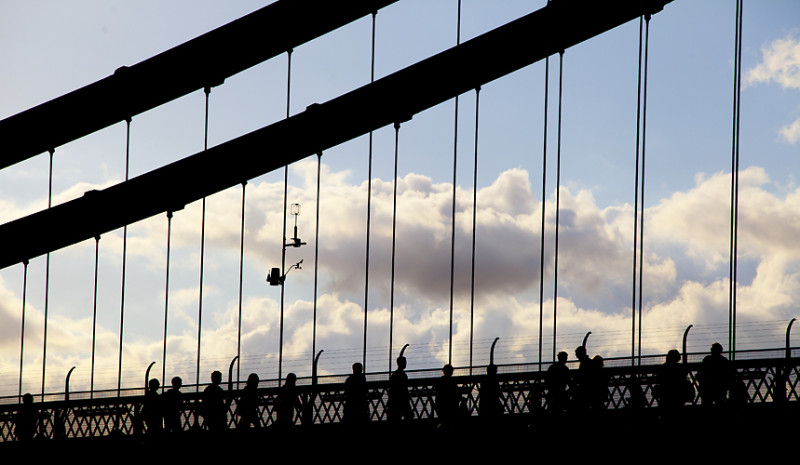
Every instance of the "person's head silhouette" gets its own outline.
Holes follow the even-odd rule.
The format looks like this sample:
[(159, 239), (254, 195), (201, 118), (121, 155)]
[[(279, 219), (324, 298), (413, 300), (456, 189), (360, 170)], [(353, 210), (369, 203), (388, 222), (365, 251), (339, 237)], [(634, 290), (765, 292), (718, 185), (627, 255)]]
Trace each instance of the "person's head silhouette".
[(723, 348), (721, 344), (717, 342), (716, 342), (711, 345), (711, 354), (714, 355), (721, 355), (723, 351)]
[(451, 364), (445, 364), (443, 367), (442, 371), (444, 376), (447, 377), (448, 377), (452, 376), (454, 370)]
[(357, 362), (352, 365), (353, 374), (354, 374), (358, 375), (362, 373), (363, 369), (363, 367), (361, 363)]
[(678, 350), (674, 349), (670, 350), (669, 350), (666, 356), (666, 362), (670, 364), (674, 364), (679, 362), (680, 360), (680, 354)]
[(222, 373), (218, 371), (215, 371), (211, 373), (211, 380), (213, 384), (217, 385), (221, 384), (222, 380)]

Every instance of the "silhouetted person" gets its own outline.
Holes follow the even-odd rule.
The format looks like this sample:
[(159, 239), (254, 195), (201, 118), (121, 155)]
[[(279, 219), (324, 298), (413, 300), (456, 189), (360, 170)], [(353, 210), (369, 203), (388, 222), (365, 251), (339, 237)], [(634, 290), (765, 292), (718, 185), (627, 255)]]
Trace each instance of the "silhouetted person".
[(369, 416), (368, 393), (365, 375), (362, 373), (363, 367), (361, 363), (354, 363), (352, 367), (353, 373), (345, 380), (345, 403), (343, 411), (343, 421), (349, 427), (354, 427), (358, 428), (369, 422)]
[(182, 431), (182, 425), (181, 416), (184, 410), (183, 401), (183, 395), (180, 390), (182, 386), (182, 379), (177, 376), (172, 378), (171, 383), (172, 387), (162, 395), (162, 399), (164, 423), (164, 427), (167, 432), (177, 432)]
[(626, 399), (626, 407), (632, 409), (642, 409), (648, 404), (638, 376), (632, 375), (626, 382), (626, 387), (628, 395)]
[(568, 402), (569, 369), (567, 365), (568, 356), (568, 352), (560, 351), (557, 356), (557, 361), (552, 364), (548, 369), (547, 373), (548, 405), (550, 411), (554, 413), (561, 413), (566, 410)]
[(157, 435), (161, 433), (163, 428), (162, 423), (162, 409), (161, 400), (158, 393), (160, 385), (159, 380), (154, 378), (149, 381), (143, 405), (143, 415), (148, 434), (153, 435)]
[(289, 373), (285, 381), (278, 394), (276, 408), (276, 426), (282, 428), (286, 428), (294, 426), (296, 413), (301, 404), (296, 387), (296, 375), (293, 373)]
[(749, 401), (749, 395), (747, 386), (744, 380), (737, 380), (731, 383), (730, 390), (730, 395), (728, 401), (730, 405), (736, 408), (740, 408), (746, 406)]
[(593, 367), (592, 360), (588, 357), (585, 346), (580, 346), (575, 349), (575, 355), (579, 362), (579, 366), (577, 374), (575, 378), (575, 391), (572, 399), (574, 407), (579, 410), (584, 410), (588, 408), (590, 404), (592, 387), (591, 386)]
[(456, 382), (452, 379), (453, 371), (453, 367), (449, 364), (445, 364), (442, 370), (443, 375), (439, 380), (436, 387), (436, 406), (441, 428), (446, 429), (450, 428), (457, 423), (460, 415), (460, 409), (461, 399)]
[(692, 385), (686, 378), (687, 374), (685, 369), (680, 363), (680, 354), (677, 350), (673, 349), (667, 352), (665, 363), (662, 366), (658, 374), (658, 383), (655, 394), (661, 409), (667, 412), (672, 412), (679, 409), (694, 396), (694, 391)]
[(480, 385), (478, 398), (479, 404), (479, 416), (483, 422), (493, 422), (503, 414), (505, 406), (504, 400), (501, 393), (497, 376), (497, 366), (493, 364), (489, 364), (486, 370), (486, 374), (481, 381)]
[(259, 376), (255, 373), (251, 373), (248, 377), (245, 387), (242, 390), (241, 395), (237, 403), (237, 408), (238, 420), (237, 427), (244, 429), (252, 427), (260, 427), (258, 408), (259, 395), (258, 394)]
[(210, 431), (221, 431), (225, 429), (227, 425), (227, 408), (224, 397), (224, 391), (220, 385), (222, 380), (222, 374), (218, 371), (213, 371), (211, 375), (212, 384), (206, 387), (203, 392), (202, 399), (202, 409), (204, 420), (203, 425)]
[(413, 417), (408, 386), (408, 377), (405, 371), (407, 364), (406, 358), (403, 356), (397, 357), (397, 369), (391, 374), (389, 382), (387, 412), (387, 417), (390, 422), (412, 419)]
[(590, 390), (590, 408), (596, 411), (604, 411), (606, 408), (605, 404), (608, 396), (608, 389), (607, 380), (604, 371), (604, 361), (600, 354), (591, 359), (588, 382)]
[(733, 368), (729, 360), (722, 355), (723, 349), (721, 344), (715, 342), (711, 347), (711, 353), (704, 358), (698, 375), (700, 382), (699, 386), (700, 394), (703, 405), (723, 405), (726, 399), (727, 393), (733, 382), (734, 376)]
[(30, 440), (35, 436), (37, 423), (37, 413), (33, 405), (33, 397), (29, 392), (23, 395), (21, 404), (15, 418), (15, 422), (14, 433), (18, 441), (24, 442)]

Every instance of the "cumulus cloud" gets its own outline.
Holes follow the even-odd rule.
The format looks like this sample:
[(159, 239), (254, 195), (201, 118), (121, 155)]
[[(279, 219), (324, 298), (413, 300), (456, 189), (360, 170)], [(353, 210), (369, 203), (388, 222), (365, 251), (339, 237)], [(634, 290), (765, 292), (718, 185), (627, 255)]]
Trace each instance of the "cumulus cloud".
[(791, 123), (782, 127), (779, 132), (789, 143), (793, 144), (800, 140), (800, 118)]
[(762, 57), (761, 62), (755, 67), (746, 73), (746, 83), (750, 84), (775, 82), (786, 88), (800, 88), (800, 40), (791, 35), (784, 38), (775, 40), (761, 49)]
[[(775, 40), (761, 49), (762, 57), (760, 63), (745, 73), (745, 85), (751, 85), (762, 83), (776, 83), (785, 89), (800, 89), (800, 40), (789, 34), (784, 38)], [(779, 131), (786, 141), (793, 144), (800, 140), (800, 118), (791, 123), (783, 126)]]
[[(454, 363), (468, 363), (470, 330), (474, 324), (476, 360), (486, 362), (490, 342), (499, 335), (498, 361), (519, 362), (537, 360), (540, 311), (546, 360), (552, 344), (554, 306), (558, 302), (558, 351), (575, 347), (587, 331), (592, 331), (592, 350), (607, 356), (630, 354), (632, 231), (632, 205), (598, 206), (590, 191), (561, 188), (559, 239), (558, 298), (554, 301), (555, 206), (552, 197), (544, 203), (533, 194), (526, 170), (512, 168), (477, 192), (475, 301), (471, 305), (472, 191), (458, 188), (453, 314)], [(390, 306), (393, 182), (373, 179), (370, 266), (368, 360), (381, 370), (388, 359), (388, 326), (393, 325), (395, 352), (405, 343), (413, 345), (407, 354), (414, 367), (437, 367), (449, 356), (450, 264), (452, 186), (410, 173), (398, 180), (396, 259), (394, 309)], [(727, 323), (730, 174), (698, 175), (694, 188), (671, 195), (646, 210), (643, 312), (644, 352), (662, 352), (677, 346), (686, 324), (714, 326)], [(367, 182), (351, 183), (346, 172), (333, 172), (323, 165), (320, 217), (319, 288), (316, 309), (317, 350), (324, 349), (322, 372), (341, 373), (362, 354)], [(752, 167), (741, 172), (739, 250), (745, 266), (738, 282), (739, 304), (743, 321), (787, 320), (800, 297), (800, 189), (779, 195), (769, 191), (770, 178), (762, 168)], [(267, 268), (280, 263), (280, 238), (283, 225), (282, 182), (254, 181), (246, 186), (245, 269), (261, 287), (245, 290), (242, 303), (242, 369), (268, 377), (276, 376), (281, 303), (262, 281)], [(207, 272), (204, 300), (209, 315), (203, 319), (202, 372), (225, 368), (236, 353), (239, 322), (238, 278), (242, 188), (238, 186), (207, 199)], [(150, 291), (130, 292), (128, 305), (137, 312), (129, 325), (152, 325), (125, 338), (123, 377), (136, 385), (148, 363), (161, 360), (166, 220), (155, 217), (130, 227), (128, 244), (130, 283)], [(178, 374), (193, 382), (197, 344), (197, 284), (200, 208), (194, 203), (173, 217), (172, 255), (175, 284), (171, 288), (167, 375)], [(59, 377), (66, 366), (79, 366), (75, 383), (86, 384), (92, 321), (84, 313), (63, 310), (52, 319), (48, 355)], [(314, 301), (311, 294), (289, 294), (284, 309), (284, 370), (308, 375), (312, 351)], [(309, 243), (286, 260), (304, 257), (304, 271), (293, 272), (291, 290), (310, 289), (313, 274), (316, 167), (312, 162), (294, 165), (304, 183), (289, 188), (290, 201), (303, 204), (298, 233)], [(1, 371), (15, 373), (19, 367), (20, 284), (0, 281)], [(115, 386), (118, 340), (115, 320), (107, 320), (98, 327), (99, 374), (105, 386)], [(41, 300), (28, 302), (26, 346), (26, 371), (35, 372), (39, 361), (43, 320)], [(119, 266), (121, 237), (117, 231), (103, 236), (103, 270)], [(546, 208), (544, 302), (539, 303), (541, 223), (542, 208)], [(93, 254), (93, 244), (67, 253)], [(69, 281), (61, 275), (53, 283)]]

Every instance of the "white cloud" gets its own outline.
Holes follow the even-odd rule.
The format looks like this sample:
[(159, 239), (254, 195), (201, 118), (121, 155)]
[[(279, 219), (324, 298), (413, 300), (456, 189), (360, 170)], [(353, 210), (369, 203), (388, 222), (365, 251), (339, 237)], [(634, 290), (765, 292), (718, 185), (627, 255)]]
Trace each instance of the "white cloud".
[(785, 88), (800, 88), (800, 41), (791, 35), (784, 38), (776, 40), (761, 48), (762, 56), (761, 62), (755, 67), (747, 71), (745, 79), (746, 84), (766, 83), (775, 82)]
[(783, 136), (785, 140), (792, 144), (794, 144), (800, 140), (800, 118), (799, 118), (790, 124), (782, 127), (779, 132)]
[[(647, 209), (644, 276), (645, 352), (662, 352), (676, 346), (685, 325), (721, 325), (727, 322), (730, 174), (697, 176), (694, 189), (678, 192)], [(497, 360), (531, 361), (538, 357), (541, 202), (533, 196), (526, 171), (512, 168), (478, 192), (475, 313), (476, 360), (486, 360), (491, 339), (501, 337)], [(587, 331), (592, 331), (591, 350), (604, 356), (625, 355), (630, 351), (632, 215), (631, 205), (598, 206), (590, 191), (573, 192), (562, 186), (559, 239), (558, 350), (574, 348)], [(407, 354), (415, 367), (435, 367), (447, 358), (449, 331), (451, 187), (412, 173), (399, 180), (397, 261), (394, 318), (394, 345), (412, 344)], [(324, 349), (323, 371), (343, 372), (361, 356), (363, 325), (366, 183), (351, 184), (344, 172), (332, 173), (324, 166), (320, 228), (320, 286), (317, 304), (317, 349)], [(800, 222), (800, 189), (779, 196), (768, 190), (770, 178), (762, 168), (752, 167), (741, 172), (739, 252), (743, 262), (738, 290), (742, 319), (787, 321), (800, 298)], [(236, 351), (241, 190), (238, 186), (208, 199), (206, 287), (201, 372), (225, 368)], [(161, 217), (135, 224), (129, 234), (129, 286), (130, 325), (153, 323), (125, 339), (124, 377), (137, 385), (149, 361), (161, 359), (166, 221)], [(173, 260), (167, 376), (177, 373), (194, 381), (200, 205), (192, 204), (173, 218)], [(376, 179), (373, 184), (369, 322), (369, 355), (380, 369), (388, 353), (392, 183)], [(245, 259), (247, 272), (265, 273), (268, 264), (279, 264), (282, 220), (282, 182), (253, 181), (247, 186)], [(243, 370), (259, 372), (262, 377), (275, 376), (280, 304), (267, 286), (244, 291), (242, 332)], [(60, 309), (52, 319), (48, 356), (56, 379), (71, 366), (79, 366), (74, 382), (83, 386), (87, 380), (91, 322), (85, 297), (74, 317), (67, 308), (74, 299), (60, 291), (50, 301)], [(455, 362), (463, 364), (468, 358), (472, 216), (471, 191), (458, 189), (454, 316)], [(284, 371), (309, 372), (313, 305), (310, 293), (290, 297), (285, 306)], [(19, 361), (20, 282), (0, 281), (1, 371), (16, 374)], [(293, 185), (289, 198), (303, 204), (298, 233), (309, 243), (302, 251), (306, 272), (292, 272), (292, 289), (310, 286), (313, 279), (314, 188)], [(98, 366), (105, 386), (115, 385), (118, 338), (114, 319), (101, 322), (98, 333)], [(41, 360), (42, 298), (29, 296), (26, 335), (26, 371), (34, 377)], [(547, 215), (543, 335), (552, 339), (554, 202), (547, 200)], [(101, 270), (119, 267), (120, 239), (118, 232), (103, 237)], [(54, 263), (83, 264), (80, 253), (94, 255), (92, 243), (55, 258)], [(69, 276), (53, 276), (54, 285), (91, 289), (75, 271)], [(552, 342), (543, 341), (547, 360)], [(144, 266), (136, 267), (136, 257), (144, 258)], [(315, 176), (302, 177), (315, 187)], [(295, 169), (314, 169), (301, 163)], [(263, 286), (263, 275), (255, 278)]]

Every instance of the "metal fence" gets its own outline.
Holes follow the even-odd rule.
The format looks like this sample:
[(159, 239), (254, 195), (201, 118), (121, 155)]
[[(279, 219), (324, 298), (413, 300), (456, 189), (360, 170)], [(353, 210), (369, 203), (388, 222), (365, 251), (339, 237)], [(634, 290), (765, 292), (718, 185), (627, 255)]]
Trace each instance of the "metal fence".
[[(84, 398), (34, 403), (28, 413), (31, 417), (35, 436), (41, 438), (80, 438), (116, 435), (145, 435), (148, 431), (143, 413), (145, 395)], [(750, 404), (793, 402), (800, 400), (800, 358), (742, 358), (733, 362), (740, 401)], [(611, 360), (603, 370), (607, 384), (606, 409), (615, 410), (633, 407), (633, 399), (642, 399), (637, 406), (646, 409), (658, 408), (659, 402), (655, 393), (661, 367), (654, 358), (649, 363), (635, 364)], [(293, 407), (292, 424), (309, 426), (342, 424), (346, 395), (342, 376), (318, 379), (316, 383), (301, 379), (296, 388), (297, 404)], [(500, 368), (496, 381), (504, 415), (513, 416), (543, 414), (549, 410), (545, 370), (523, 370), (521, 366), (507, 365)], [(408, 386), (414, 421), (436, 421), (438, 414), (436, 406), (436, 387), (441, 379), (433, 370), (409, 372)], [(480, 374), (468, 375), (469, 369), (458, 369), (453, 377), (461, 399), (461, 408), (466, 416), (479, 415), (479, 395), (487, 376)], [(370, 422), (386, 422), (389, 384), (388, 374), (371, 374), (366, 382)], [(201, 430), (205, 428), (201, 407), (202, 392), (183, 392), (179, 416), (179, 428), (183, 431)], [(258, 389), (257, 404), (257, 427), (270, 427), (276, 424), (279, 387), (263, 387)], [(25, 411), (21, 404), (0, 405), (0, 442), (18, 441), (15, 429)], [(236, 428), (239, 421), (242, 390), (232, 389), (224, 392), (224, 400), (227, 410), (225, 426), (229, 429)], [(695, 395), (687, 406), (700, 404), (698, 376), (701, 362), (683, 363), (687, 378), (695, 389)], [(484, 372), (485, 368), (473, 368), (473, 373)], [(573, 365), (570, 372), (573, 377), (578, 373)]]

